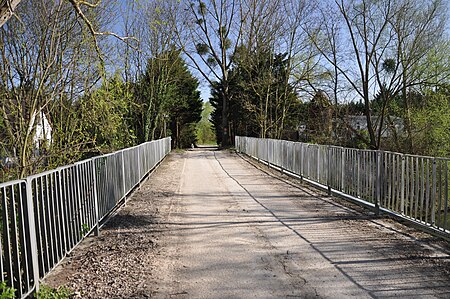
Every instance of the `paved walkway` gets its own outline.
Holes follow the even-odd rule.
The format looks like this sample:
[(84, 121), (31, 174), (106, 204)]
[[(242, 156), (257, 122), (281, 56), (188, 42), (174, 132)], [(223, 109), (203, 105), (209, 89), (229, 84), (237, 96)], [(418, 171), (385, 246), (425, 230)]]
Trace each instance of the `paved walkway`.
[[(150, 216), (142, 206), (154, 200), (156, 192), (165, 196), (156, 198), (160, 204), (157, 224), (160, 231), (157, 254), (149, 250), (148, 254), (154, 256), (151, 260), (151, 277), (143, 274), (136, 278), (144, 283), (122, 295), (140, 297), (147, 295), (162, 298), (380, 298), (394, 297), (415, 298), (450, 298), (450, 256), (446, 244), (386, 219), (378, 219), (359, 209), (353, 209), (349, 204), (323, 195), (298, 183), (288, 183), (284, 177), (262, 171), (238, 156), (229, 152), (197, 150), (170, 156), (142, 188), (147, 195), (138, 194), (139, 199), (133, 204), (134, 199), (118, 214), (132, 210), (143, 218)], [(114, 228), (107, 228), (102, 238), (107, 238)], [(142, 222), (139, 229), (146, 225), (150, 228), (156, 224)], [(133, 264), (122, 266), (133, 269)]]
[(170, 293), (184, 294), (188, 297), (202, 297), (279, 298), (283, 297), (366, 298), (399, 296), (408, 297), (450, 297), (449, 255), (424, 243), (415, 242), (414, 237), (395, 231), (402, 228), (384, 220), (377, 220), (336, 203), (305, 188), (296, 188), (255, 168), (237, 156), (222, 152), (194, 151), (184, 155), (177, 202), (179, 206), (170, 223), (170, 235), (167, 247), (175, 249), (173, 259), (176, 290)]

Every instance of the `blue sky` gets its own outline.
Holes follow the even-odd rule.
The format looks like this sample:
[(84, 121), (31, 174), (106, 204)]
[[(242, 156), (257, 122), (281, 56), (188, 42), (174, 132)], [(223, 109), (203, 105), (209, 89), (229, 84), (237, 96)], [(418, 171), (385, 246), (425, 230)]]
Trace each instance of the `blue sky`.
[[(201, 96), (204, 101), (208, 101), (210, 96), (210, 89), (209, 85), (199, 72), (196, 70), (191, 68), (192, 73), (199, 79), (200, 85), (199, 89), (201, 93)], [(120, 4), (122, 11), (126, 11), (126, 5), (132, 3), (132, 1), (136, 2), (134, 3), (139, 3), (140, 1), (144, 1), (145, 3), (145, 0), (114, 0), (116, 1)], [(119, 24), (124, 21), (122, 20), (120, 18), (113, 28), (114, 32), (121, 34), (123, 34), (122, 29), (123, 28), (122, 24)], [(449, 23), (448, 21), (446, 30), (448, 35), (450, 36), (450, 21)], [(444, 0), (447, 4), (448, 10), (450, 13), (450, 0)]]
[[(191, 69), (192, 73), (199, 79), (199, 83), (200, 83), (199, 89), (201, 93), (201, 96), (204, 101), (208, 101), (210, 96), (210, 90), (209, 85), (206, 81), (198, 71), (192, 68)], [(119, 17), (119, 18), (116, 23), (112, 29), (115, 33), (122, 35), (124, 35), (123, 28), (123, 24), (124, 20)], [(121, 11), (125, 12), (127, 8), (127, 5), (131, 4), (131, 1), (123, 0), (116, 0), (120, 5)], [(141, 1), (146, 1), (144, 0), (131, 0), (138, 4)]]

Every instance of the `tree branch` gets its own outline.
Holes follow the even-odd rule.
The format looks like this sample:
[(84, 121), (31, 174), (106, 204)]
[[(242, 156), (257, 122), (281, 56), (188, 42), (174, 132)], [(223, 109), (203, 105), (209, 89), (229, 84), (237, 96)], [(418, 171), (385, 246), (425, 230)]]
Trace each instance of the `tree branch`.
[(7, 22), (10, 17), (14, 15), (14, 11), (17, 6), (20, 2), (22, 0), (0, 0), (0, 27), (4, 25)]

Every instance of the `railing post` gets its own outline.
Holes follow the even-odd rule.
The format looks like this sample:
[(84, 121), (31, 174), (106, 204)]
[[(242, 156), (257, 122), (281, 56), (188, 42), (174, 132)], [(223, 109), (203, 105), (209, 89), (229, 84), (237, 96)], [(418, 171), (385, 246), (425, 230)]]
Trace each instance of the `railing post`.
[(32, 181), (29, 177), (26, 180), (26, 195), (27, 207), (28, 219), (30, 238), (30, 249), (33, 271), (33, 278), (35, 286), (35, 291), (38, 292), (39, 290), (39, 273), (38, 252), (36, 230), (35, 218), (32, 191)]
[[(268, 152), (267, 146), (263, 146), (265, 145), (264, 140), (262, 143), (261, 140), (254, 140), (254, 141), (257, 145), (257, 152), (258, 154), (256, 155), (258, 159), (258, 162), (261, 162), (261, 156), (265, 156), (264, 155), (260, 155), (260, 153), (259, 149), (261, 148), (261, 151), (264, 153)], [(246, 148), (248, 145), (248, 141), (247, 139)], [(248, 150), (245, 151), (248, 152)]]
[(331, 152), (331, 147), (329, 144), (327, 147), (327, 183), (328, 195), (330, 196), (332, 195), (331, 188)]
[(300, 177), (301, 181), (303, 180), (304, 168), (304, 143), (301, 143), (300, 152)]
[(292, 147), (292, 171), (294, 174), (297, 173), (297, 157), (296, 146), (296, 142), (293, 142)]
[(404, 214), (405, 212), (404, 208), (405, 206), (405, 166), (405, 155), (402, 155), (401, 160), (401, 203), (400, 210), (401, 214)]
[(92, 165), (93, 185), (94, 202), (95, 214), (96, 224), (94, 232), (94, 235), (97, 236), (99, 235), (99, 210), (98, 199), (97, 190), (96, 171), (96, 167), (95, 162), (93, 157), (91, 160)]
[[(79, 221), (80, 221), (79, 225), (83, 226), (85, 223), (84, 224), (83, 213), (83, 202), (80, 193), (81, 188), (81, 184), (80, 180), (81, 178), (79, 170), (79, 164), (75, 164), (76, 182), (76, 191), (75, 193), (77, 198), (76, 199), (78, 203), (78, 213)], [(78, 227), (81, 233), (82, 227)], [(80, 240), (84, 238), (84, 234), (80, 239)]]
[(62, 227), (63, 233), (62, 239), (63, 241), (64, 254), (65, 256), (68, 250), (67, 245), (68, 242), (67, 237), (66, 216), (65, 209), (63, 201), (64, 196), (63, 195), (63, 181), (62, 176), (63, 172), (60, 168), (57, 172), (58, 174), (59, 194), (59, 201), (61, 216)]
[(340, 150), (341, 148), (341, 189), (340, 191), (344, 192), (345, 190), (345, 149), (341, 147)]
[(307, 144), (306, 149), (307, 149), (307, 153), (306, 158), (307, 162), (306, 169), (306, 173), (305, 177), (309, 179), (311, 178), (311, 172), (310, 174), (311, 164), (311, 159), (310, 148), (310, 144)]
[(125, 167), (124, 154), (124, 150), (121, 151), (122, 171), (122, 183), (123, 189), (124, 203), (125, 205), (127, 200), (126, 195), (127, 192), (126, 187), (126, 180)]
[(436, 196), (437, 192), (436, 175), (436, 158), (433, 158), (432, 173), (432, 200), (430, 204), (431, 204), (431, 225), (434, 226), (435, 226), (435, 222), (436, 204)]
[(376, 186), (376, 190), (375, 209), (375, 214), (378, 215), (379, 215), (379, 207), (381, 200), (381, 195), (382, 185), (381, 187), (382, 181), (382, 153), (378, 150), (376, 151), (377, 163), (377, 169)]
[[(138, 158), (138, 177), (139, 179), (138, 188), (141, 187), (141, 161), (140, 148), (137, 148)], [(154, 150), (153, 153), (154, 151), (155, 161), (159, 160), (158, 159), (158, 157), (157, 159), (156, 154)]]
[(358, 198), (361, 198), (361, 151), (359, 148), (357, 151), (357, 190), (356, 194)]
[(318, 144), (317, 149), (317, 163), (316, 168), (317, 176), (316, 178), (318, 183), (320, 183), (320, 147)]

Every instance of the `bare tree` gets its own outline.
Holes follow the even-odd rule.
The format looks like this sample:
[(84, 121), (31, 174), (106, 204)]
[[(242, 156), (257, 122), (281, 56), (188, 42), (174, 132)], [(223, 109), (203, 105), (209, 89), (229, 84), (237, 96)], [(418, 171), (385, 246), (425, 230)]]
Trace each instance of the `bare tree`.
[[(245, 79), (239, 83), (243, 89), (249, 89), (251, 93), (239, 95), (243, 104), (253, 117), (250, 121), (254, 121), (259, 128), (259, 135), (261, 138), (274, 137), (279, 118), (277, 114), (278, 109), (272, 109), (283, 95), (277, 93), (278, 87), (274, 83), (277, 79), (275, 76), (275, 51), (280, 48), (279, 40), (281, 35), (284, 11), (280, 9), (281, 1), (262, 1), (250, 0), (248, 1), (243, 1), (243, 5), (248, 13), (247, 17), (243, 23), (240, 46), (236, 54), (234, 63), (237, 64)], [(272, 110), (276, 110), (274, 114)]]
[[(400, 93), (406, 96), (409, 87), (426, 82), (425, 78), (419, 75), (419, 71), (424, 68), (420, 66), (426, 51), (426, 47), (430, 48), (442, 32), (442, 26), (445, 14), (445, 8), (442, 0), (432, 0), (420, 3), (404, 0), (354, 0), (350, 1), (334, 0), (334, 10), (329, 7), (322, 15), (338, 15), (338, 23), (334, 17), (328, 19), (324, 18), (317, 26), (310, 26), (308, 30), (311, 41), (318, 49), (327, 65), (334, 69), (334, 78), (341, 77), (351, 90), (355, 96), (360, 98), (364, 104), (364, 113), (367, 121), (368, 139), (366, 143), (373, 149), (379, 148), (390, 102)], [(373, 111), (372, 101), (378, 93), (381, 104), (375, 116)], [(334, 87), (337, 89), (337, 79)], [(341, 47), (337, 46), (342, 42)]]
[[(158, 137), (156, 131), (168, 121), (164, 115), (168, 115), (171, 111), (167, 111), (167, 101), (174, 101), (177, 99), (167, 99), (169, 85), (174, 82), (174, 78), (171, 77), (172, 69), (177, 66), (179, 61), (173, 58), (174, 53), (178, 50), (175, 45), (176, 34), (175, 36), (177, 18), (181, 16), (178, 12), (180, 8), (178, 1), (164, 1), (156, 0), (138, 4), (131, 3), (132, 10), (129, 19), (130, 25), (128, 33), (137, 38), (135, 39), (134, 48), (130, 48), (129, 43), (125, 45), (129, 66), (133, 71), (136, 85), (142, 87), (135, 90), (136, 101), (141, 112), (137, 111), (141, 118), (140, 122), (143, 129), (141, 133), (143, 141), (153, 140)], [(164, 130), (160, 130), (161, 135)]]
[[(281, 42), (280, 47), (287, 56), (286, 75), (283, 83), (285, 91), (291, 83), (296, 92), (300, 95), (308, 89), (308, 86), (312, 86), (312, 82), (317, 78), (318, 70), (317, 57), (318, 53), (314, 46), (309, 41), (308, 35), (304, 28), (311, 18), (316, 7), (313, 2), (301, 0), (283, 0), (280, 6), (282, 17), (282, 25), (280, 37)], [(281, 133), (283, 132), (288, 110), (289, 112), (296, 101), (286, 93), (282, 95), (281, 107), (280, 124), (277, 128), (276, 138), (281, 138)]]
[[(375, 1), (369, 0), (355, 0), (349, 1), (335, 0), (335, 14), (339, 16), (342, 24), (340, 30), (342, 30), (341, 38), (348, 38), (345, 42), (349, 45), (343, 49), (343, 55), (338, 55), (334, 46), (336, 44), (334, 36), (338, 32), (329, 30), (336, 28), (334, 25), (324, 25), (325, 21), (321, 23), (316, 31), (309, 29), (310, 39), (320, 52), (323, 58), (327, 63), (335, 68), (335, 72), (341, 74), (346, 83), (352, 88), (353, 92), (363, 100), (364, 104), (364, 111), (366, 118), (369, 138), (366, 142), (371, 148), (375, 149), (379, 147), (379, 140), (376, 133), (377, 120), (373, 119), (371, 104), (372, 97), (376, 89), (375, 74), (380, 71), (375, 63), (388, 47), (389, 37), (388, 25), (395, 12), (390, 0)], [(321, 40), (323, 36), (334, 39), (324, 44)], [(378, 122), (382, 122), (382, 115)]]
[(247, 12), (245, 11), (241, 0), (218, 0), (204, 1), (198, 0), (196, 1), (186, 1), (182, 2), (182, 7), (186, 15), (185, 19), (177, 23), (177, 27), (178, 44), (190, 61), (192, 66), (212, 85), (216, 81), (222, 85), (221, 91), (222, 103), (222, 146), (227, 146), (231, 142), (229, 133), (228, 114), (228, 107), (231, 95), (230, 92), (230, 80), (229, 75), (232, 64), (232, 55), (235, 53), (241, 38), (243, 24), (247, 16)]
[[(92, 54), (93, 45), (89, 33), (80, 23), (70, 4), (60, 1), (38, 0), (40, 1), (26, 1), (17, 9), (18, 19), (12, 19), (0, 29), (0, 84), (1, 88), (0, 105), (6, 136), (0, 142), (9, 156), (16, 156), (17, 162), (18, 176), (22, 177), (33, 172), (41, 165), (42, 160), (55, 156), (63, 156), (70, 151), (78, 153), (73, 142), (79, 142), (75, 133), (76, 127), (67, 116), (75, 116), (69, 112), (77, 98), (87, 92), (101, 78), (98, 57)], [(37, 123), (44, 115), (54, 126), (54, 139), (38, 145), (34, 144)], [(102, 19), (96, 17), (99, 27)], [(36, 149), (40, 151), (39, 155), (34, 154)]]
[[(432, 49), (437, 49), (444, 42), (444, 38), (445, 23), (447, 19), (447, 7), (444, 0), (426, 0), (419, 3), (417, 1), (398, 1), (398, 12), (390, 21), (390, 26), (393, 32), (392, 48), (386, 55), (383, 61), (378, 63), (383, 63), (383, 67), (387, 72), (391, 83), (387, 88), (390, 94), (395, 95), (400, 94), (404, 107), (404, 120), (406, 135), (406, 152), (413, 152), (413, 137), (411, 115), (411, 91), (424, 86), (438, 86), (443, 80), (448, 79), (449, 72), (438, 73), (430, 71), (431, 66), (427, 58), (432, 52), (438, 53), (440, 52)], [(385, 84), (386, 78), (376, 77), (380, 86)], [(441, 62), (444, 62), (449, 53), (440, 53), (442, 58)], [(395, 129), (395, 125), (390, 127)]]

